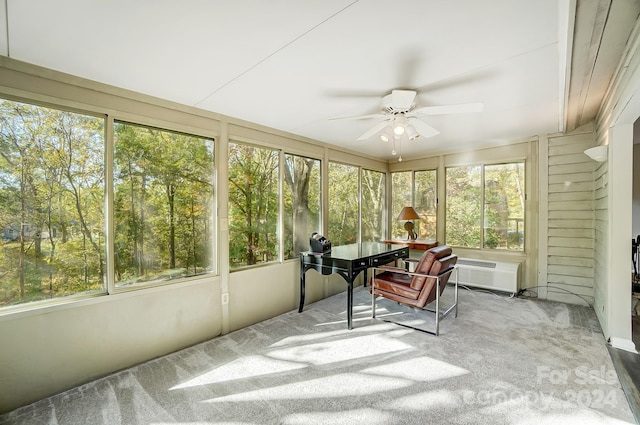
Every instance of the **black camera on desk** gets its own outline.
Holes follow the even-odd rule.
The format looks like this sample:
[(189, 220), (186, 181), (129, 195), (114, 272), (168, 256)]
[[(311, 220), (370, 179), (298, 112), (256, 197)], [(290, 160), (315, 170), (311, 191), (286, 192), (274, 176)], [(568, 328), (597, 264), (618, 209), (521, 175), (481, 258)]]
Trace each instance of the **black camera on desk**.
[(310, 238), (310, 249), (312, 252), (325, 254), (331, 252), (331, 241), (316, 232), (313, 232)]

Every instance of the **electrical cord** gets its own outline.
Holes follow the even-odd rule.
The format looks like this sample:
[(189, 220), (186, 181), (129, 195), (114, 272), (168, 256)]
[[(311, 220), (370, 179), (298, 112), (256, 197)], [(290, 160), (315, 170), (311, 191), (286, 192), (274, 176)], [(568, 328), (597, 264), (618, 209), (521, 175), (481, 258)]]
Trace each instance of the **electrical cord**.
[[(471, 288), (463, 284), (458, 284), (458, 286), (469, 291), (481, 292), (488, 293), (500, 298), (502, 298), (504, 297), (500, 295), (493, 291), (485, 289), (475, 288)], [(514, 296), (512, 295), (511, 295), (510, 298)]]
[[(534, 286), (526, 288), (520, 289), (515, 297), (521, 297), (519, 296), (534, 298), (538, 298), (538, 294), (536, 291), (532, 291), (533, 289), (542, 288), (550, 288), (564, 291), (581, 299), (590, 307), (593, 308), (593, 305), (585, 298), (581, 295), (574, 292), (568, 290), (564, 288), (553, 285), (548, 285), (544, 286), (538, 285), (540, 286)], [(526, 296), (524, 292), (535, 292), (535, 297)]]
[[(581, 295), (574, 292), (568, 290), (564, 288), (553, 285), (549, 285), (543, 286), (539, 285), (520, 289), (516, 294), (509, 295), (509, 298), (521, 298), (519, 297), (528, 298), (539, 298), (538, 292), (534, 289), (541, 288), (550, 288), (559, 290), (564, 291), (581, 299), (590, 307), (593, 308), (593, 304), (592, 304), (585, 298)], [(504, 298), (505, 297), (493, 291), (484, 289), (471, 288), (463, 284), (458, 284), (458, 286), (469, 291), (472, 291), (488, 293), (500, 298)], [(533, 295), (526, 295), (531, 294)]]

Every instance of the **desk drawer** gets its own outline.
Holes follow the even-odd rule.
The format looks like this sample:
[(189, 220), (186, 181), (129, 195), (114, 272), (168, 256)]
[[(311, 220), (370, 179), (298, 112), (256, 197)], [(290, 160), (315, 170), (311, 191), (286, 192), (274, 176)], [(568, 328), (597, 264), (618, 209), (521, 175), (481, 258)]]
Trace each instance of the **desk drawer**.
[(396, 260), (409, 257), (409, 246), (401, 250), (393, 252), (381, 254), (377, 256), (370, 258), (370, 262), (369, 266), (374, 267), (384, 265), (396, 261)]

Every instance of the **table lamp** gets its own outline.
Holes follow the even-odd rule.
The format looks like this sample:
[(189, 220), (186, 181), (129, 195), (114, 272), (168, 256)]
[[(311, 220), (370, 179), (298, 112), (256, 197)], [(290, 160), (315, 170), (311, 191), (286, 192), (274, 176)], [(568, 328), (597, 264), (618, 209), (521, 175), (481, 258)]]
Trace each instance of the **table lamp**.
[(418, 237), (415, 231), (414, 233), (414, 223), (410, 220), (420, 219), (420, 217), (413, 207), (407, 206), (402, 209), (397, 219), (400, 220), (407, 220), (404, 225), (404, 229), (408, 231), (408, 235), (407, 240), (414, 240)]

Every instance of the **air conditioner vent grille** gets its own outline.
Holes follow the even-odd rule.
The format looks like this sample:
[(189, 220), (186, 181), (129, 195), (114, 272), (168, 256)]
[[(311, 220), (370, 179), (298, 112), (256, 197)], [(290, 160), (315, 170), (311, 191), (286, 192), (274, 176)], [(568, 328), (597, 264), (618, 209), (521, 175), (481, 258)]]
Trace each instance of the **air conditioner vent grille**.
[(494, 262), (479, 261), (468, 259), (458, 259), (457, 263), (461, 265), (465, 265), (472, 266), (488, 268), (496, 268), (496, 263)]

